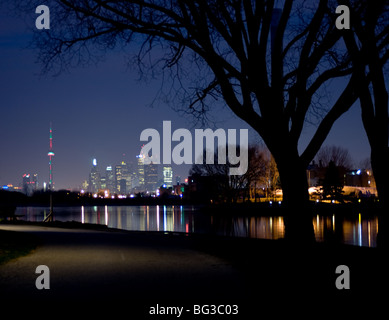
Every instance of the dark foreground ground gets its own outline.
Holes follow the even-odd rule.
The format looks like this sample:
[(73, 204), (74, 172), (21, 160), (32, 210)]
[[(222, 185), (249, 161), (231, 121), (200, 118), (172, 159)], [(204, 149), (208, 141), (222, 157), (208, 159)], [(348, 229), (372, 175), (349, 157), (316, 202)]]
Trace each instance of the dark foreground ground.
[[(177, 315), (149, 315), (155, 306), (162, 307), (184, 307), (180, 319), (263, 319), (302, 316), (311, 318), (326, 316), (347, 317), (367, 311), (370, 319), (386, 305), (387, 295), (388, 265), (387, 252), (379, 249), (317, 243), (310, 246), (296, 246), (283, 241), (220, 237), (191, 234), (129, 232), (84, 226), (62, 223), (49, 225), (19, 224), (0, 224), (0, 236), (23, 239), (30, 248), (36, 246), (29, 254), (0, 264), (0, 302), (3, 307), (11, 310), (15, 316), (21, 313), (44, 316), (81, 314), (102, 316), (106, 315), (113, 319), (120, 317), (126, 319), (176, 319)], [(230, 315), (195, 314), (195, 305), (238, 305), (238, 314)], [(37, 290), (34, 283), (39, 275), (34, 272), (37, 265), (47, 265), (50, 270), (50, 289)], [(334, 283), (339, 275), (334, 272), (339, 265), (347, 265), (350, 271), (350, 289), (338, 290)], [(202, 311), (212, 313), (216, 310), (211, 306)], [(218, 311), (236, 310), (223, 307)]]

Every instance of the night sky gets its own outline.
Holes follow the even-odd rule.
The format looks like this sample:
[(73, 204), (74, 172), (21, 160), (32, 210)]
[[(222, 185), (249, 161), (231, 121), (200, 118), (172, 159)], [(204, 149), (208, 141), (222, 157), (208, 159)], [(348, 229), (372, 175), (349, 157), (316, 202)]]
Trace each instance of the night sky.
[[(40, 185), (48, 181), (49, 122), (53, 122), (53, 147), (55, 154), (53, 161), (54, 182), (56, 190), (67, 188), (78, 188), (88, 177), (92, 164), (92, 158), (97, 158), (99, 171), (104, 172), (107, 165), (119, 164), (123, 159), (127, 162), (134, 162), (142, 144), (139, 139), (141, 131), (148, 128), (157, 129), (162, 136), (162, 120), (171, 120), (173, 130), (180, 128), (188, 128), (194, 131), (194, 120), (189, 116), (184, 118), (162, 101), (156, 101), (150, 106), (157, 95), (161, 79), (155, 79), (151, 81), (139, 81), (138, 69), (127, 65), (126, 52), (118, 50), (106, 53), (104, 62), (84, 68), (74, 68), (55, 77), (52, 75), (40, 76), (41, 66), (36, 63), (38, 51), (27, 48), (31, 40), (36, 14), (31, 11), (31, 20), (25, 22), (13, 16), (0, 6), (0, 126), (1, 130), (0, 151), (0, 185), (12, 184), (19, 187), (24, 173), (38, 173)], [(370, 155), (370, 149), (360, 119), (359, 105), (355, 104), (350, 111), (341, 117), (335, 124), (325, 144), (341, 146), (348, 149), (356, 167)], [(213, 115), (218, 121), (216, 127), (236, 129), (249, 128), (244, 122), (239, 120), (226, 108), (218, 108)], [(186, 177), (190, 166), (173, 166), (174, 176), (180, 175), (183, 181)], [(313, 125), (306, 125), (300, 146), (305, 147), (307, 140), (312, 133)], [(261, 141), (255, 132), (250, 129), (250, 141)]]

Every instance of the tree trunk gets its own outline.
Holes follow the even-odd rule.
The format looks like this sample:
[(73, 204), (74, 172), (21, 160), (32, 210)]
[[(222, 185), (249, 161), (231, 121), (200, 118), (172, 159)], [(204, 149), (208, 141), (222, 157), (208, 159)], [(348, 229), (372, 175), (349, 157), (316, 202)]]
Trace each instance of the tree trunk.
[(314, 242), (315, 239), (312, 218), (312, 214), (309, 203), (308, 182), (306, 172), (306, 168), (297, 154), (293, 157), (290, 153), (286, 153), (280, 160), (276, 159), (277, 164), (280, 176), (283, 193), (283, 204), (286, 208), (284, 216), (285, 232), (285, 238), (290, 241), (308, 244)]
[(389, 147), (379, 148), (376, 146), (372, 145), (371, 152), (371, 161), (373, 172), (375, 178), (376, 186), (378, 194), (379, 202), (379, 232), (377, 238), (377, 243), (378, 247), (388, 248), (388, 243), (389, 225), (388, 221), (389, 207), (389, 172), (388, 168), (389, 162)]

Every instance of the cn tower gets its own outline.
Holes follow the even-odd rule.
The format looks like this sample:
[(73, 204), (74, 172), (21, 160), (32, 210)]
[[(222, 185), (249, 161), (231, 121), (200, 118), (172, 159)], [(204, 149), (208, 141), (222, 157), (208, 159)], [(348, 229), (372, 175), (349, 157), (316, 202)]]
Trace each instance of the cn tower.
[(53, 180), (52, 167), (52, 157), (54, 156), (52, 138), (52, 124), (50, 121), (50, 131), (49, 146), (49, 150), (48, 154), (49, 158), (49, 181), (48, 190), (54, 190)]

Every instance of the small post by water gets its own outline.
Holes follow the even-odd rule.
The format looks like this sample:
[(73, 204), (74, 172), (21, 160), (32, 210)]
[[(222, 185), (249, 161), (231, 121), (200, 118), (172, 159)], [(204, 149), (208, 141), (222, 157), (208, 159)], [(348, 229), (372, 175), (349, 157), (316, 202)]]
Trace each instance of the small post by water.
[(54, 189), (53, 179), (52, 166), (52, 157), (54, 156), (53, 147), (53, 143), (52, 132), (53, 134), (52, 128), (52, 124), (50, 121), (50, 126), (49, 145), (49, 150), (48, 154), (49, 158), (49, 182), (48, 189), (50, 197), (50, 210), (49, 214), (44, 220), (44, 222), (53, 221), (54, 219), (53, 204), (52, 193)]
[(53, 204), (52, 193), (50, 190), (50, 209), (49, 214), (44, 220), (44, 222), (50, 222), (54, 221), (54, 217)]

